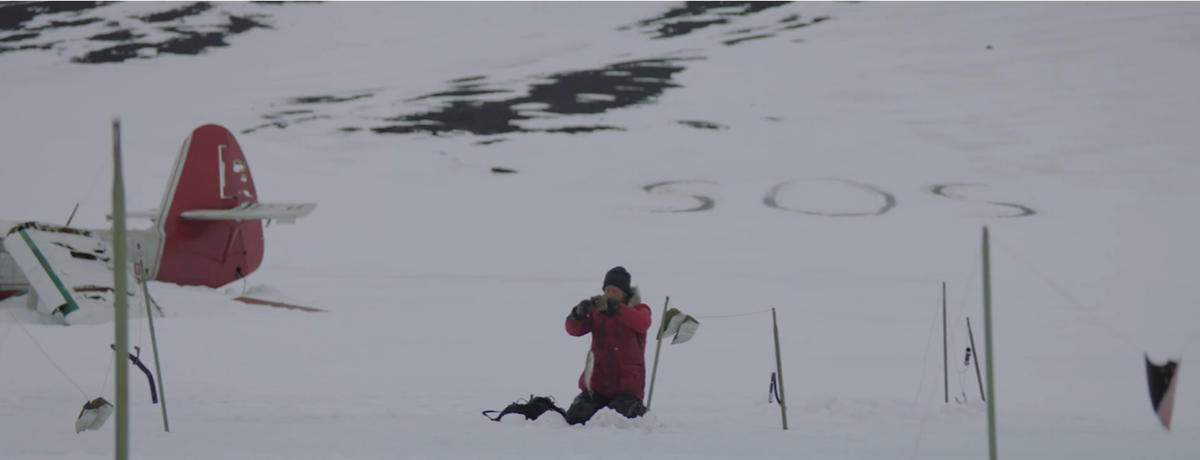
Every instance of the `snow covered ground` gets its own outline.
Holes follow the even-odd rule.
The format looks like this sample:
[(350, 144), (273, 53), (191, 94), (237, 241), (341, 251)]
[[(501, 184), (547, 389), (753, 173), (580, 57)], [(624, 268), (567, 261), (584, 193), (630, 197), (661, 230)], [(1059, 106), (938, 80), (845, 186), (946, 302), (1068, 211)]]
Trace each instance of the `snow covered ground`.
[[(164, 433), (142, 377), (131, 373), (132, 457), (145, 459), (648, 458), (964, 459), (986, 457), (986, 415), (971, 368), (961, 366), (968, 316), (981, 348), (980, 230), (991, 228), (999, 453), (1006, 459), (1191, 459), (1200, 451), (1200, 385), (1184, 358), (1172, 432), (1162, 430), (1149, 406), (1143, 358), (1190, 357), (1200, 331), (1197, 224), (1200, 123), (1200, 6), (1188, 3), (808, 3), (699, 12), (655, 21), (678, 3), (328, 3), (270, 6), (270, 27), (245, 30), (198, 55), (157, 54), (117, 63), (72, 63), (88, 45), (56, 30), (67, 48), (0, 53), (0, 218), (62, 223), (81, 199), (74, 226), (103, 227), (110, 187), (110, 119), (122, 119), (129, 210), (155, 208), (181, 140), (196, 126), (217, 122), (238, 133), (263, 200), (320, 203), (305, 220), (266, 229), (267, 258), (248, 286), (268, 286), (327, 313), (307, 313), (233, 303), (219, 290), (151, 283), (150, 290), (168, 316), (156, 321), (172, 432)], [(603, 412), (588, 427), (568, 427), (556, 420), (488, 422), (479, 413), (537, 393), (569, 405), (589, 342), (567, 336), (561, 324), (571, 305), (599, 291), (605, 270), (625, 265), (658, 315), (664, 299), (694, 316), (728, 315), (777, 308), (791, 430), (784, 431), (766, 393), (774, 362), (769, 314), (705, 319), (691, 343), (664, 346), (651, 416), (631, 423)], [(114, 425), (75, 435), (72, 425), (86, 396), (112, 398), (111, 325), (73, 327), (39, 325), (19, 301), (0, 302), (0, 459), (92, 459), (112, 456)], [(969, 404), (941, 403), (940, 283), (949, 283), (951, 391)], [(428, 119), (481, 123), (479, 106), (509, 118), (490, 132), (436, 132)], [(215, 25), (249, 7), (215, 4), (202, 20)], [(94, 14), (124, 17), (149, 11), (120, 4), (96, 8)], [(82, 392), (60, 374), (12, 319), (15, 315)], [(131, 342), (150, 348), (144, 318), (131, 319)], [(701, 204), (691, 194), (713, 200), (709, 211), (675, 212)], [(450, 100), (491, 101), (454, 109)], [(594, 76), (631, 77), (616, 86)], [(552, 95), (533, 90), (557, 82)]]

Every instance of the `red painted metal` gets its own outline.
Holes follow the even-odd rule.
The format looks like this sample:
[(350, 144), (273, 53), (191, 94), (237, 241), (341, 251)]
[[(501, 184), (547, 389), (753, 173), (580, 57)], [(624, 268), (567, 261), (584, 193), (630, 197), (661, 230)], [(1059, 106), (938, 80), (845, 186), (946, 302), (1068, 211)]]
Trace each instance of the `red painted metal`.
[(185, 211), (230, 209), (247, 202), (257, 202), (257, 195), (247, 162), (233, 134), (223, 127), (211, 124), (196, 128), (185, 143), (186, 149), (181, 152), (177, 167), (167, 193), (169, 202), (159, 219), (163, 238), (156, 280), (184, 285), (222, 286), (252, 273), (260, 266), (264, 251), (263, 227), (260, 220), (236, 221), (185, 220), (181, 215)]

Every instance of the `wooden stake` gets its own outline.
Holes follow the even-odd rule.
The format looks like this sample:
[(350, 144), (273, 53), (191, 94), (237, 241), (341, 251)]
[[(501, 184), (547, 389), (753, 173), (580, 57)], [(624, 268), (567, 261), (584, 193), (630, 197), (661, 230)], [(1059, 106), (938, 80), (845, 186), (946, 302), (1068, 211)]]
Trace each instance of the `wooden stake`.
[(779, 395), (779, 399), (782, 421), (782, 426), (784, 430), (788, 429), (786, 410), (786, 402), (785, 395), (782, 372), (781, 357), (779, 337), (779, 333), (775, 309), (772, 308), (773, 327), (775, 344), (775, 353), (777, 368), (777, 375)]
[(974, 355), (975, 359), (973, 360), (977, 376), (977, 381), (982, 400), (985, 402), (988, 400), (984, 392), (984, 382), (981, 376), (979, 365), (979, 359), (978, 350), (973, 340), (973, 335), (968, 316), (967, 321), (969, 337), (971, 350)]
[(142, 283), (144, 294), (144, 301), (146, 305), (146, 313), (148, 317), (149, 326), (155, 362), (156, 373), (158, 377), (158, 381), (161, 409), (163, 420), (164, 431), (169, 433), (169, 425), (167, 413), (164, 380), (160, 364), (159, 353), (157, 347), (156, 336), (151, 305), (152, 301), (149, 295), (147, 285), (148, 281), (145, 277), (146, 272), (143, 264)]
[(653, 365), (652, 374), (649, 391), (646, 401), (646, 407), (649, 411), (653, 393), (657, 370), (662, 344), (662, 338), (663, 332), (666, 326), (665, 317), (669, 303), (669, 295), (664, 303), (663, 312), (660, 322), (661, 322), (657, 336), (657, 340), (656, 351)]
[(80, 205), (80, 203), (77, 203), (73, 209), (73, 210), (65, 225), (63, 226), (68, 227), (69, 227)]

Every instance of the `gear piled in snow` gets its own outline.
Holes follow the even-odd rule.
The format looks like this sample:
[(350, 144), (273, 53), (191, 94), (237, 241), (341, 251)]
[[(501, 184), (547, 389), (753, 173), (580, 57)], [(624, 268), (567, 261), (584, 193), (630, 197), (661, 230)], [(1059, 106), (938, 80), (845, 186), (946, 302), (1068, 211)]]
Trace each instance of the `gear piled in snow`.
[[(535, 420), (547, 411), (552, 411), (557, 412), (565, 418), (566, 416), (564, 410), (558, 407), (552, 397), (534, 396), (530, 394), (530, 398), (523, 401), (519, 400), (511, 404), (501, 411), (498, 412), (493, 410), (483, 411), (483, 415), (493, 421), (499, 422), (504, 415), (515, 413), (525, 416), (526, 420)], [(499, 414), (494, 417), (488, 414)]]

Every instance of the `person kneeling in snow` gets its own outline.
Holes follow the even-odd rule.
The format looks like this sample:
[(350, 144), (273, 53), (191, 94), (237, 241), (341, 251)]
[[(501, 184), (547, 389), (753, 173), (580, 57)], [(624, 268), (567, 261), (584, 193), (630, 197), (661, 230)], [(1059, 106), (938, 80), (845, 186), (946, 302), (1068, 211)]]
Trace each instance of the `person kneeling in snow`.
[(603, 285), (604, 295), (584, 300), (574, 307), (565, 322), (566, 331), (572, 336), (577, 337), (592, 333), (592, 340), (586, 366), (578, 384), (582, 392), (576, 397), (566, 413), (566, 421), (572, 425), (585, 423), (599, 410), (608, 407), (629, 418), (634, 418), (645, 414), (647, 410), (642, 401), (645, 383), (645, 350), (647, 333), (652, 321), (650, 306), (642, 303), (636, 286), (631, 286), (631, 275), (622, 267), (615, 267), (606, 274)]

